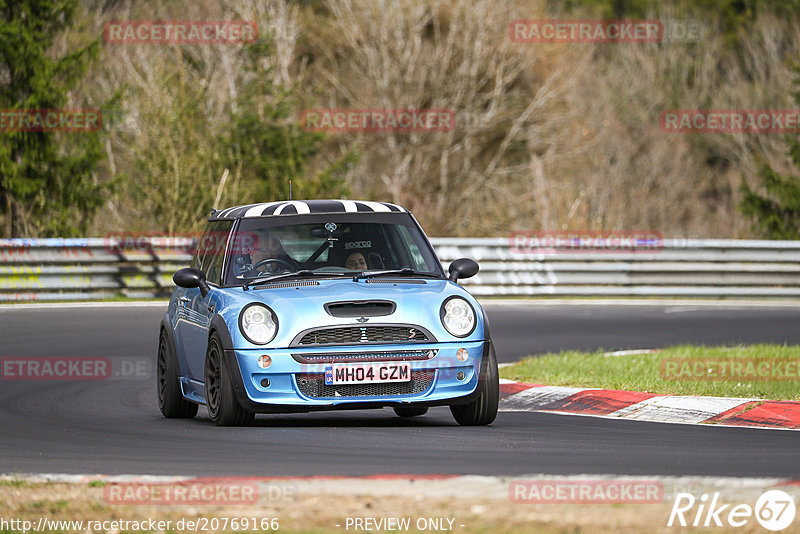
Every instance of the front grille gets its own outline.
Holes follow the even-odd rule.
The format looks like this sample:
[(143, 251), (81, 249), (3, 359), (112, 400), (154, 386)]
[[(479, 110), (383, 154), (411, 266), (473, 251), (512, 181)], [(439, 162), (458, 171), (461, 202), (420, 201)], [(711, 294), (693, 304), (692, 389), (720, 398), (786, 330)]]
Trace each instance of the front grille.
[(390, 396), (419, 394), (429, 389), (433, 381), (435, 371), (431, 370), (411, 371), (411, 380), (407, 382), (400, 382), (369, 384), (349, 384), (325, 385), (324, 374), (296, 374), (298, 388), (303, 395), (313, 398), (332, 398), (370, 396)]
[(428, 350), (404, 351), (385, 351), (325, 354), (292, 354), (293, 359), (299, 363), (307, 364), (361, 362), (404, 361), (427, 360), (432, 359), (438, 353), (438, 349), (432, 349)]
[(353, 327), (336, 327), (312, 330), (304, 334), (296, 344), (300, 346), (309, 345), (333, 345), (348, 344), (397, 342), (417, 342), (430, 341), (429, 337), (422, 328), (410, 326), (355, 326)]

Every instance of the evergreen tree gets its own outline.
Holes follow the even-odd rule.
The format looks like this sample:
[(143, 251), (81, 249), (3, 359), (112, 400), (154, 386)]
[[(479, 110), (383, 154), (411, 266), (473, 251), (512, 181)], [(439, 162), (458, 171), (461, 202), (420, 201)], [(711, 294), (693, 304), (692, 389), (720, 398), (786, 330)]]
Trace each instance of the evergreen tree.
[[(132, 145), (133, 172), (120, 173), (126, 195), (137, 209), (136, 217), (149, 225), (148, 230), (174, 233), (200, 229), (215, 203), (217, 192), (221, 193), (218, 207), (288, 198), (289, 181), (292, 180), (294, 198), (340, 197), (346, 193), (344, 177), (354, 157), (350, 154), (331, 164), (316, 159), (322, 151), (323, 134), (305, 131), (294, 117), (299, 106), (292, 89), (272, 82), (267, 60), (272, 53), (271, 36), (267, 35), (240, 50), (246, 60), (235, 80), (238, 95), (234, 107), (227, 101), (224, 111), (215, 116), (208, 112), (214, 107), (208, 90), (210, 73), (202, 57), (190, 46), (176, 48), (177, 55), (165, 55), (165, 61), (158, 66), (161, 76), (156, 87), (146, 86), (130, 97), (139, 104), (137, 111), (144, 120), (141, 134)], [(221, 179), (227, 169), (230, 173), (225, 183)]]
[(325, 135), (304, 130), (298, 122), (292, 118), (297, 103), (290, 88), (278, 87), (269, 81), (269, 70), (262, 67), (261, 58), (274, 52), (268, 40), (262, 39), (248, 47), (246, 53), (249, 61), (245, 70), (251, 74), (250, 80), (241, 87), (237, 113), (232, 115), (231, 128), (225, 140), (234, 160), (240, 164), (244, 182), (252, 201), (272, 200), (287, 198), (289, 180), (293, 181), (293, 197), (307, 199), (344, 196), (347, 192), (343, 174), (357, 158), (352, 152), (318, 172), (309, 169), (309, 164), (321, 151)]
[[(100, 130), (68, 132), (35, 132), (15, 131), (6, 124), (0, 131), (0, 212), (5, 220), (0, 233), (8, 237), (29, 236), (69, 236), (84, 233), (104, 198), (107, 187), (96, 183), (95, 168), (103, 156)], [(56, 57), (54, 50), (57, 37), (74, 22), (79, 0), (0, 0), (0, 110), (41, 110), (85, 107), (70, 100), (70, 93), (81, 81), (91, 61), (97, 57), (100, 37), (85, 45)]]
[[(780, 174), (765, 163), (760, 169), (759, 176), (766, 191), (763, 195), (752, 190), (743, 182), (744, 197), (741, 204), (742, 211), (745, 215), (754, 219), (756, 228), (767, 238), (774, 239), (796, 240), (800, 239), (800, 177)], [(794, 139), (790, 145), (790, 155), (795, 166), (800, 170), (800, 141)]]
[[(760, 166), (759, 177), (765, 191), (765, 195), (754, 191), (743, 180), (742, 187), (744, 195), (740, 208), (745, 215), (754, 219), (756, 228), (767, 238), (793, 240), (800, 239), (800, 178), (796, 175), (782, 175), (775, 170), (765, 162)], [(788, 153), (795, 167), (800, 171), (800, 136), (787, 136)], [(797, 85), (800, 85), (800, 65), (794, 65), (794, 69), (798, 75)], [(800, 90), (794, 93), (795, 101), (800, 105)]]

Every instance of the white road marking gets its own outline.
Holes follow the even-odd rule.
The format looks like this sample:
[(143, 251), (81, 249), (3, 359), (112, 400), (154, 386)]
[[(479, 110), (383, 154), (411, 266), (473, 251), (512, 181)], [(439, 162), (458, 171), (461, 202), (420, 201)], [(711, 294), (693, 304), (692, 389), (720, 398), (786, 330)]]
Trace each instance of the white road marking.
[(560, 400), (585, 390), (588, 388), (559, 387), (553, 386), (537, 386), (512, 395), (501, 400), (500, 403), (502, 411), (535, 411), (552, 402)]
[(700, 423), (710, 418), (741, 405), (759, 399), (753, 399), (718, 397), (670, 396), (655, 396), (608, 414), (611, 417), (660, 422), (664, 421), (684, 423)]

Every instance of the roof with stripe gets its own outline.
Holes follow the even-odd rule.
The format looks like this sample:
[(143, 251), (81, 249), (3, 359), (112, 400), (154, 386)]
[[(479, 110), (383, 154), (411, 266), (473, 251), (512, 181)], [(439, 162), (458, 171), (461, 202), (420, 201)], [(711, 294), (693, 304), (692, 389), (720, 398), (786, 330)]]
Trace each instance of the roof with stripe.
[(257, 217), (295, 215), (304, 214), (353, 213), (403, 213), (408, 211), (403, 208), (394, 204), (380, 202), (355, 200), (308, 200), (302, 201), (294, 200), (288, 201), (284, 200), (233, 207), (212, 212), (208, 220), (210, 221)]

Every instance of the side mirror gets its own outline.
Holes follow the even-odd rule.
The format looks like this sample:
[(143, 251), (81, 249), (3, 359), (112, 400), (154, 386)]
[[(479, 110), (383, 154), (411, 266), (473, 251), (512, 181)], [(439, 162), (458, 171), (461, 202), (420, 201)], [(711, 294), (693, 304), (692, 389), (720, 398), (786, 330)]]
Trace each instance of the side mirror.
[(174, 283), (179, 286), (185, 288), (199, 288), (202, 296), (205, 297), (209, 291), (209, 287), (206, 281), (204, 273), (198, 269), (190, 268), (184, 268), (177, 271), (173, 276)]
[(448, 270), (449, 274), (449, 280), (456, 282), (458, 279), (471, 277), (478, 273), (479, 269), (479, 264), (474, 260), (467, 258), (461, 258), (453, 261), (450, 265)]

